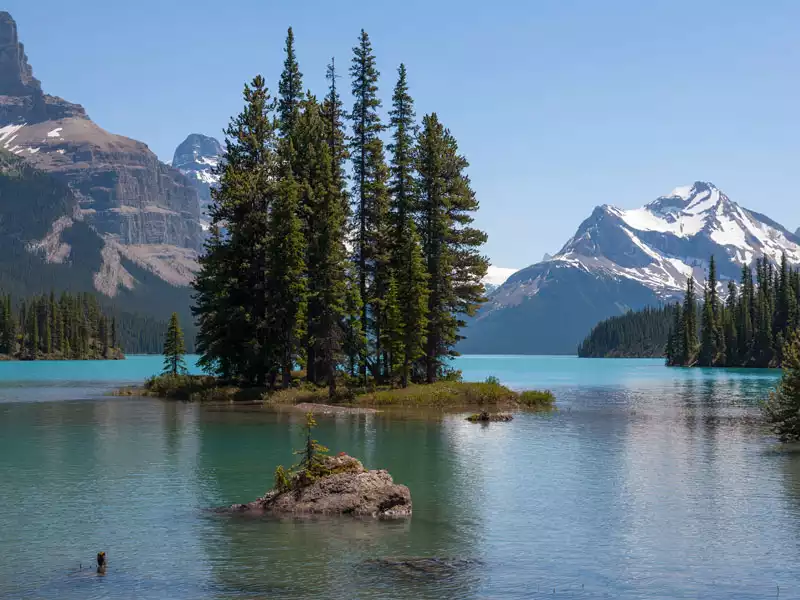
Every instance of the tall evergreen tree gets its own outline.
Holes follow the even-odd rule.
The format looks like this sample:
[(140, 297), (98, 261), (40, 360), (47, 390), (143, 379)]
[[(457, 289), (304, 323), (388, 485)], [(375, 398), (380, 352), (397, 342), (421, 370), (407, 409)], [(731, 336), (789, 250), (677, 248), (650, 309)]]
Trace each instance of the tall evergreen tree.
[(335, 375), (340, 355), (342, 339), (341, 325), (345, 309), (345, 293), (346, 251), (345, 247), (346, 219), (343, 209), (343, 189), (339, 166), (334, 162), (330, 145), (329, 124), (322, 109), (310, 95), (303, 105), (303, 110), (298, 122), (295, 135), (298, 145), (297, 172), (302, 181), (302, 199), (306, 245), (307, 282), (308, 290), (307, 371), (309, 382), (318, 383), (319, 378), (325, 378), (331, 396), (335, 391)]
[(704, 303), (702, 311), (700, 351), (698, 357), (698, 366), (715, 366), (724, 360), (724, 338), (721, 326), (721, 318), (717, 287), (717, 281), (715, 259), (711, 256), (709, 264), (709, 270), (704, 293)]
[[(351, 141), (351, 153), (354, 179), (355, 213), (355, 257), (359, 280), (359, 292), (363, 306), (361, 319), (362, 329), (374, 343), (374, 372), (380, 376), (380, 362), (382, 355), (380, 330), (384, 319), (382, 312), (389, 279), (389, 199), (387, 186), (388, 172), (385, 162), (383, 144), (379, 134), (384, 130), (378, 110), (382, 104), (377, 95), (378, 72), (369, 36), (362, 29), (358, 45), (353, 48), (353, 57), (350, 71), (354, 103), (351, 115), (353, 130)], [(367, 365), (363, 363), (361, 375), (365, 380)]]
[[(392, 212), (396, 241), (402, 242), (409, 217), (415, 214), (417, 208), (415, 200), (414, 140), (416, 133), (414, 103), (408, 91), (407, 74), (405, 65), (401, 64), (398, 70), (398, 79), (393, 93), (390, 125), (392, 132), (392, 141), (387, 148), (391, 152), (390, 169), (390, 189), (392, 200)], [(400, 248), (402, 244), (398, 242), (395, 253), (401, 253)], [(399, 264), (401, 257), (395, 257), (395, 265)]]
[(399, 301), (402, 313), (403, 332), (402, 343), (401, 383), (403, 387), (407, 386), (415, 366), (425, 355), (428, 305), (428, 276), (421, 248), (421, 241), (414, 221), (407, 216), (408, 223), (405, 228), (405, 234), (401, 241), (398, 272)]
[(697, 331), (697, 309), (693, 275), (687, 278), (687, 288), (685, 293), (682, 313), (683, 315), (681, 331), (681, 354), (679, 364), (686, 366), (692, 366), (696, 359), (699, 346)]
[(164, 358), (164, 373), (175, 375), (186, 372), (186, 367), (184, 357), (186, 350), (183, 333), (180, 326), (177, 313), (173, 312), (170, 319), (164, 342), (163, 354)]
[[(262, 77), (258, 75), (244, 90), (245, 108), (226, 128), (226, 149), (218, 171), (220, 178), (219, 186), (212, 192), (213, 201), (210, 213), (212, 224), (218, 231), (216, 238), (207, 245), (195, 287), (195, 314), (199, 322), (198, 349), (201, 353), (204, 367), (219, 375), (238, 380), (245, 384), (264, 384), (268, 374), (274, 371), (275, 349), (271, 343), (270, 316), (268, 312), (268, 264), (270, 225), (269, 212), (278, 187), (278, 161), (276, 149), (276, 125), (272, 114), (274, 105)], [(285, 185), (281, 191), (285, 201), (291, 187)], [(218, 335), (223, 322), (226, 328), (224, 336)]]
[(725, 359), (725, 366), (738, 366), (739, 362), (739, 338), (737, 328), (737, 312), (738, 294), (736, 285), (731, 279), (728, 283), (726, 304), (724, 314)]
[(280, 77), (278, 88), (279, 93), (277, 107), (278, 117), (281, 131), (285, 137), (293, 135), (300, 112), (300, 105), (303, 98), (303, 91), (302, 74), (299, 69), (295, 51), (293, 29), (289, 26), (284, 49), (286, 55), (283, 70)]
[(425, 371), (427, 381), (432, 384), (447, 368), (447, 359), (455, 355), (454, 346), (461, 338), (459, 330), (464, 324), (463, 315), (473, 315), (483, 300), (483, 286), (481, 282), (488, 268), (488, 260), (478, 253), (478, 249), (486, 240), (486, 234), (470, 226), (473, 220), (472, 213), (479, 207), (468, 178), (464, 172), (469, 163), (459, 154), (455, 140), (439, 121), (435, 113), (424, 117), (417, 152), (418, 187), (420, 196), (420, 209), (419, 216), (423, 250), (425, 255), (429, 277), (428, 328), (426, 334)]
[(268, 372), (274, 377), (279, 371), (282, 376), (282, 384), (285, 389), (290, 386), (292, 367), (301, 360), (307, 298), (305, 275), (305, 242), (298, 213), (299, 188), (287, 163), (285, 173), (279, 185), (269, 217), (267, 290), (268, 294), (268, 338), (272, 354)]

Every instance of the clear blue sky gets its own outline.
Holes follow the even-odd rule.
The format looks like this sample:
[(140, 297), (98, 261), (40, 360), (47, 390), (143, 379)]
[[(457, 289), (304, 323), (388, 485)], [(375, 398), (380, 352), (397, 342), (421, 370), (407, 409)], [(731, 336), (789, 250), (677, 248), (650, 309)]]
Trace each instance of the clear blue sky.
[(800, 1), (531, 0), (480, 2), (469, 0), (341, 1), (193, 0), (138, 0), (134, 2), (39, 0), (5, 0), (4, 6), (16, 19), (31, 62), (46, 91), (82, 104), (101, 127), (144, 141), (164, 160), (169, 160), (176, 145), (191, 131), (220, 136), (225, 123), (241, 106), (240, 93), (244, 81), (261, 72), (273, 87), (281, 69), (285, 29), (293, 25), (306, 86), (322, 95), (326, 62), (333, 55), (344, 70), (361, 26), (370, 33), (382, 75), (381, 94), (387, 104), (399, 62), (406, 62), (418, 115), (435, 110), (454, 133), (471, 164), (470, 173), (481, 204), (478, 224), (490, 233), (486, 252), (496, 266), (522, 267), (558, 250), (596, 204), (609, 203), (632, 208), (699, 178), (714, 182), (735, 201), (771, 216), (792, 230), (800, 226), (800, 161), (798, 116), (800, 109)]

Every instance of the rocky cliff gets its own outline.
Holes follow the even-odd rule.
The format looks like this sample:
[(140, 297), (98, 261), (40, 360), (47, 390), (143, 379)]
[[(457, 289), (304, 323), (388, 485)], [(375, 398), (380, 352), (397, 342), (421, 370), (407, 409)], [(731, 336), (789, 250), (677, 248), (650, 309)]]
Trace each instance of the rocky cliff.
[(79, 200), (78, 218), (97, 230), (114, 252), (139, 256), (141, 265), (150, 268), (151, 254), (144, 246), (159, 245), (161, 255), (165, 246), (195, 251), (200, 249), (202, 242), (198, 193), (184, 175), (160, 162), (144, 143), (107, 132), (92, 121), (81, 106), (44, 93), (29, 64), (13, 18), (6, 12), (0, 12), (0, 147), (22, 158), (69, 185)]

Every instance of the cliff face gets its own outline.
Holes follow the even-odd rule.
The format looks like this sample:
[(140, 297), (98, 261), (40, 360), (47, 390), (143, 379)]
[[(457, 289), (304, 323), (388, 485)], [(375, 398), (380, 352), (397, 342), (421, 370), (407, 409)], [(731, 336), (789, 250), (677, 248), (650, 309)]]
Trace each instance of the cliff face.
[(21, 157), (68, 184), (79, 200), (81, 218), (108, 240), (121, 245), (157, 244), (199, 250), (202, 242), (198, 193), (184, 175), (159, 161), (144, 143), (107, 132), (91, 121), (82, 106), (43, 93), (40, 82), (34, 77), (18, 35), (16, 23), (8, 13), (0, 11), (0, 147)]

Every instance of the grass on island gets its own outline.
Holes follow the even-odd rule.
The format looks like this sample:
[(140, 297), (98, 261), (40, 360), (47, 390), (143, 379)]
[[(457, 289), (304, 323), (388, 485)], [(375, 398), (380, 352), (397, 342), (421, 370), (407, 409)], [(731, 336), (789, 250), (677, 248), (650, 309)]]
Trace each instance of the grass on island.
[(199, 402), (260, 401), (275, 405), (293, 405), (303, 403), (334, 404), (358, 407), (387, 407), (455, 409), (465, 407), (476, 407), (488, 410), (520, 408), (543, 409), (554, 407), (555, 398), (552, 392), (532, 390), (517, 392), (501, 384), (497, 378), (491, 376), (483, 382), (466, 382), (455, 380), (440, 381), (432, 384), (412, 384), (407, 387), (376, 386), (369, 389), (350, 384), (338, 386), (335, 398), (331, 401), (326, 387), (313, 386), (301, 380), (305, 373), (298, 372), (296, 385), (287, 389), (241, 388), (229, 385), (222, 385), (216, 378), (208, 376), (180, 374), (165, 374), (149, 378), (142, 387), (123, 388), (117, 391), (116, 395), (129, 396), (140, 395)]

